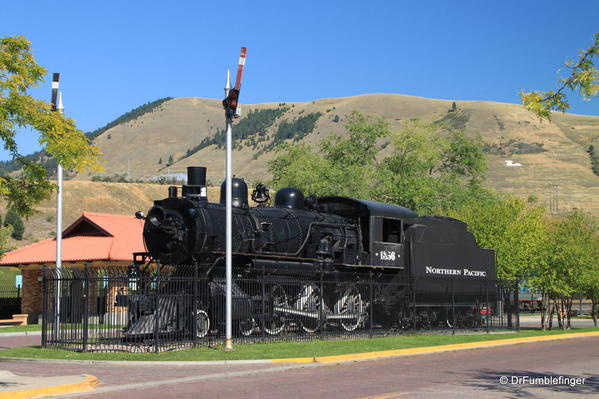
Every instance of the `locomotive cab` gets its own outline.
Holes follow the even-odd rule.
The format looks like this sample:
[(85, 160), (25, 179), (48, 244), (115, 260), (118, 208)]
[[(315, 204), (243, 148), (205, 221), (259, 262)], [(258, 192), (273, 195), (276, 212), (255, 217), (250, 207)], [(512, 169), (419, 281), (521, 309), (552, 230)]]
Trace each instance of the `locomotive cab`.
[(417, 217), (416, 212), (403, 207), (371, 201), (355, 199), (347, 197), (322, 197), (318, 199), (319, 204), (329, 212), (348, 218), (353, 218), (361, 228), (362, 242), (361, 264), (389, 268), (401, 269), (405, 267), (404, 250), (403, 219)]

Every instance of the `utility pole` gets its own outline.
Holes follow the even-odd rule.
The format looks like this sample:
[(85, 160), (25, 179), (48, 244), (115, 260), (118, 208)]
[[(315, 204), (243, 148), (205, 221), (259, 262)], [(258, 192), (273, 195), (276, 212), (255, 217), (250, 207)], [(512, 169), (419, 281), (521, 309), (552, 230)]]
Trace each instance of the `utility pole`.
[[(62, 262), (62, 203), (63, 181), (63, 170), (59, 161), (57, 164), (57, 197), (56, 220), (56, 268), (58, 277), (56, 309), (56, 329), (59, 333), (60, 317), (60, 303), (61, 287), (60, 283)], [(54, 73), (53, 76), (51, 96), (51, 101), (52, 105), (51, 110), (55, 112), (63, 113), (62, 95), (59, 89), (59, 83), (60, 73)]]
[(225, 264), (226, 280), (226, 327), (225, 350), (233, 350), (232, 327), (232, 128), (233, 118), (240, 117), (240, 111), (238, 108), (238, 101), (244, 67), (246, 58), (247, 48), (242, 46), (239, 59), (235, 85), (231, 90), (230, 83), (230, 73), (227, 69), (227, 78), (224, 90), (225, 92), (225, 98), (223, 101), (223, 106), (225, 110), (226, 124), (226, 231), (226, 260)]

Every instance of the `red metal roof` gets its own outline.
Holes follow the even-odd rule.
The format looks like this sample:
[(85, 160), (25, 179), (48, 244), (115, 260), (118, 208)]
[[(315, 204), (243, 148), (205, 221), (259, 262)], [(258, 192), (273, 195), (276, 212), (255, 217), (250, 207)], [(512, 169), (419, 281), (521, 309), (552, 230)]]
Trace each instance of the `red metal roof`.
[[(145, 251), (142, 235), (143, 221), (132, 216), (105, 214), (88, 212), (84, 212), (80, 218), (64, 230), (62, 244), (62, 262), (89, 261), (132, 261), (132, 253)], [(48, 239), (7, 253), (0, 260), (0, 265), (22, 265), (26, 264), (55, 263), (56, 253), (56, 239)]]

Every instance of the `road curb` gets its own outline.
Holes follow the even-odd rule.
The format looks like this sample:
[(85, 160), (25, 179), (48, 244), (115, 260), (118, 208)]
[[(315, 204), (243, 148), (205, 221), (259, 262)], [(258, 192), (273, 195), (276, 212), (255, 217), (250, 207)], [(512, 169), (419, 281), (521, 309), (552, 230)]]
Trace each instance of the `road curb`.
[(77, 393), (93, 391), (99, 383), (99, 381), (97, 377), (89, 375), (84, 375), (84, 380), (75, 383), (35, 388), (10, 391), (0, 392), (0, 399), (27, 399), (37, 397), (44, 397), (55, 396), (73, 393)]
[(589, 332), (542, 336), (481, 341), (468, 343), (401, 349), (341, 355), (313, 357), (274, 359), (270, 360), (274, 363), (338, 363), (398, 357), (423, 355), (437, 353), (474, 349), (479, 349), (520, 344), (557, 340), (599, 336), (599, 331), (595, 332)]

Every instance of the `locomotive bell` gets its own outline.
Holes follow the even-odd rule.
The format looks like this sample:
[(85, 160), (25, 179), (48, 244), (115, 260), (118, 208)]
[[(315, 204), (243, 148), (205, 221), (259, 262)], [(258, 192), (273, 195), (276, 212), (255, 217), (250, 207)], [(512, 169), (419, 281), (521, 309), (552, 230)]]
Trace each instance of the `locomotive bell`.
[[(232, 206), (240, 208), (248, 208), (248, 188), (246, 183), (243, 178), (232, 177)], [(220, 201), (219, 201), (221, 205), (226, 205), (226, 180), (221, 184), (220, 195)]]
[(276, 192), (274, 205), (277, 207), (282, 207), (296, 209), (304, 209), (304, 197), (303, 193), (299, 189), (291, 187), (287, 187), (281, 189)]

